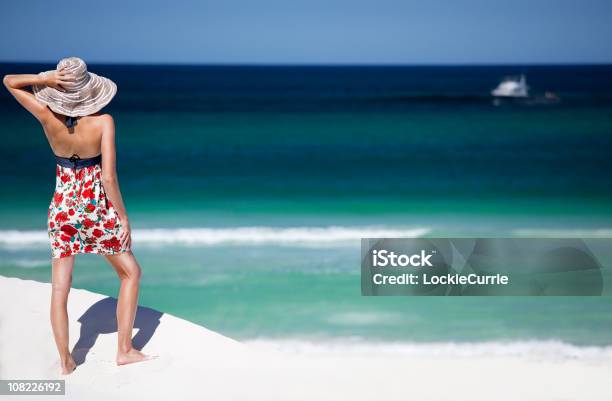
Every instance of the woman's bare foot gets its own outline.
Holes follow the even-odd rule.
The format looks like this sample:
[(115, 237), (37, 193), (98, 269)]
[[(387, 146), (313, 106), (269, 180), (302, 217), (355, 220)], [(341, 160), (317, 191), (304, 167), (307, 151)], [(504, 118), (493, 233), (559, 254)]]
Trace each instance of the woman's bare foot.
[(70, 374), (75, 370), (77, 366), (74, 360), (70, 354), (68, 357), (60, 362), (61, 367), (62, 375), (66, 375)]
[(134, 363), (150, 360), (155, 358), (154, 356), (150, 356), (143, 353), (137, 350), (132, 348), (127, 353), (119, 352), (117, 354), (117, 359), (116, 361), (118, 366)]

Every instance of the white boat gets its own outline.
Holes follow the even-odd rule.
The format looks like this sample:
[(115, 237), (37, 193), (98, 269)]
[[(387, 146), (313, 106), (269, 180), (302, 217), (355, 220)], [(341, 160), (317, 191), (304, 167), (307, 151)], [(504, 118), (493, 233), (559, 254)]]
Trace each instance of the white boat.
[(495, 97), (510, 98), (525, 98), (529, 97), (529, 88), (526, 82), (525, 76), (521, 75), (520, 77), (508, 77), (503, 80), (495, 89), (491, 91), (491, 95)]

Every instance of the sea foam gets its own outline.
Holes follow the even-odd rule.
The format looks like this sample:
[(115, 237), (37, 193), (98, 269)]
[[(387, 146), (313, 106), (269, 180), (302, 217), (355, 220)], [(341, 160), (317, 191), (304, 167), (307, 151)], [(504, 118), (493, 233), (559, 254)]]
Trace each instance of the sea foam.
[(390, 354), (409, 357), (437, 357), (441, 358), (454, 357), (512, 357), (545, 360), (565, 360), (576, 359), (596, 361), (612, 361), (612, 346), (580, 346), (571, 344), (558, 340), (493, 341), (473, 342), (401, 342), (369, 341), (363, 339), (350, 337), (324, 340), (278, 339), (259, 338), (243, 341), (252, 346), (263, 349), (271, 349), (287, 353), (326, 354), (361, 354), (386, 355)]
[[(314, 227), (287, 227), (252, 226), (248, 227), (216, 228), (177, 228), (135, 229), (132, 233), (133, 241), (138, 244), (208, 245), (232, 244), (249, 245), (287, 245), (326, 246), (347, 245), (359, 246), (361, 238), (419, 237), (427, 234), (430, 230), (426, 228), (406, 228), (375, 226), (340, 226)], [(47, 232), (40, 230), (0, 230), (0, 246), (36, 246), (42, 243), (48, 243)]]

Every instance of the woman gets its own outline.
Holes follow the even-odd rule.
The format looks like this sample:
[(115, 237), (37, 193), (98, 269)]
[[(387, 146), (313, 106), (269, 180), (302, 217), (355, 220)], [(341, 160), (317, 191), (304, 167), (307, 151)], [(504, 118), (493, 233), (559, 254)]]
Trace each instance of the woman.
[[(136, 312), (141, 269), (131, 250), (131, 231), (128, 217), (122, 198), (116, 174), (115, 133), (113, 118), (108, 114), (99, 114), (100, 110), (109, 103), (116, 93), (116, 84), (108, 79), (89, 72), (83, 60), (75, 57), (61, 59), (56, 69), (38, 74), (6, 75), (2, 81), (16, 100), (40, 122), (56, 159), (56, 188), (48, 211), (48, 230), (51, 246), (52, 268), (51, 324), (61, 361), (62, 374), (69, 374), (77, 368), (69, 349), (67, 303), (75, 257), (79, 253), (101, 253), (116, 271), (121, 281), (117, 307), (118, 341), (117, 364), (121, 365), (147, 360), (148, 356), (133, 348), (131, 336)], [(32, 87), (32, 93), (26, 87)]]

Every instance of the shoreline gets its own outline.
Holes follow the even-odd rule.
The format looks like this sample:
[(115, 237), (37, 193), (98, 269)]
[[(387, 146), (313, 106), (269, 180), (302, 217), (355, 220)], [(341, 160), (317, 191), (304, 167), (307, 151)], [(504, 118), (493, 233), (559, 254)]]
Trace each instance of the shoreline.
[(324, 340), (264, 338), (247, 339), (240, 341), (249, 346), (263, 350), (277, 351), (285, 354), (302, 355), (324, 355), (379, 356), (383, 355), (407, 358), (451, 359), (508, 357), (533, 361), (557, 362), (570, 361), (578, 361), (599, 364), (612, 363), (612, 345), (599, 346), (595, 345), (576, 345), (558, 340), (539, 340), (477, 341), (453, 342), (449, 341), (431, 342), (377, 341), (372, 341), (347, 337), (341, 337), (336, 339)]

